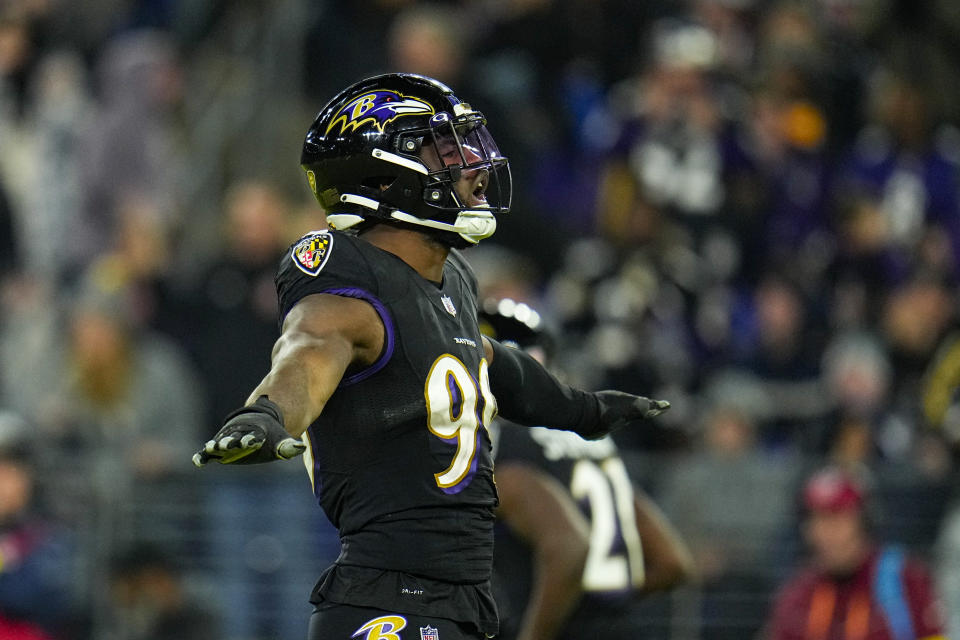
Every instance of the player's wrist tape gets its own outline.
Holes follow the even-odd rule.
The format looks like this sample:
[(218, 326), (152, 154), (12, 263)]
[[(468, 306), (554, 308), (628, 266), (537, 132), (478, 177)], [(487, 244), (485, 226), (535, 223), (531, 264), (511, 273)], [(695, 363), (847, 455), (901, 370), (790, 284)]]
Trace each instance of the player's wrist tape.
[(607, 431), (600, 422), (600, 404), (595, 394), (571, 387), (559, 381), (532, 357), (520, 350), (503, 346), (494, 340), (490, 340), (494, 353), (493, 361), (490, 367), (491, 390), (496, 398), (500, 415), (512, 421), (529, 426), (540, 425), (573, 431), (586, 438), (595, 438), (604, 435)]
[[(257, 413), (266, 415), (274, 421), (283, 429), (284, 425), (284, 420), (282, 412), (279, 406), (273, 402), (265, 395), (260, 395), (253, 404), (241, 407), (227, 415), (223, 422), (225, 425), (235, 418), (242, 415)], [(289, 436), (284, 429), (285, 437)]]

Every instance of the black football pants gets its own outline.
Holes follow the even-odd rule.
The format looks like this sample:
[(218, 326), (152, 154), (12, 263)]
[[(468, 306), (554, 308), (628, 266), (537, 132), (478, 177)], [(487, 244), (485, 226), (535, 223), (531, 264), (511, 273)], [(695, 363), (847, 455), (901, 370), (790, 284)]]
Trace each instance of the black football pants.
[(310, 620), (308, 635), (308, 640), (485, 640), (485, 635), (469, 625), (446, 619), (420, 615), (396, 613), (374, 608), (324, 603), (315, 608)]

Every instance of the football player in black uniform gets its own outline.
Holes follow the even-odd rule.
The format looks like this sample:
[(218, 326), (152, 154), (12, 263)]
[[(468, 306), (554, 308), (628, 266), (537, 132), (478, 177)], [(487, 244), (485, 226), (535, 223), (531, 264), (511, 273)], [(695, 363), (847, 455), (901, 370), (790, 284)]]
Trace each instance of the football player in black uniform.
[[(610, 436), (588, 441), (569, 431), (525, 427), (496, 420), (492, 428), (500, 503), (495, 537), (494, 584), (501, 620), (502, 640), (579, 640), (585, 638), (641, 638), (643, 621), (636, 617), (637, 596), (674, 587), (690, 578), (693, 564), (689, 550), (652, 501), (634, 486)], [(523, 349), (547, 363), (553, 344), (537, 313), (526, 305), (508, 300), (485, 301), (479, 315), (481, 332), (507, 346)], [(577, 510), (589, 534), (584, 563), (576, 564), (580, 552), (574, 544), (556, 545), (558, 534), (574, 537), (577, 526), (567, 514)]]
[(669, 403), (614, 391), (586, 392), (559, 383), (533, 359), (481, 337), (476, 320), (476, 281), (458, 251), (493, 234), (497, 216), (509, 210), (511, 185), (508, 164), (488, 132), (484, 117), (436, 80), (410, 74), (387, 74), (360, 81), (335, 96), (321, 111), (307, 133), (300, 162), (332, 228), (307, 234), (283, 257), (277, 278), (282, 333), (274, 348), (270, 373), (193, 458), (198, 467), (213, 459), (226, 464), (267, 462), (303, 454), (318, 502), (341, 535), (341, 553), (334, 565), (323, 573), (312, 595), (311, 639), (452, 640), (496, 635), (499, 624), (490, 586), (496, 492), (488, 427), (497, 411), (520, 424), (549, 424), (593, 437), (664, 411)]

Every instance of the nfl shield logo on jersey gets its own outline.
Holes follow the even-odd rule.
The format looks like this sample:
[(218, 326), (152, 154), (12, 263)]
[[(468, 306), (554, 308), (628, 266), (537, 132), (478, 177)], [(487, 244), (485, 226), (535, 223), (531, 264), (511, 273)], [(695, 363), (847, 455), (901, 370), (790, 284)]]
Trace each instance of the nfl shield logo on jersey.
[(323, 267), (329, 255), (333, 238), (327, 231), (311, 233), (300, 240), (294, 248), (291, 255), (296, 266), (302, 271), (312, 276), (316, 276)]
[(421, 640), (439, 640), (438, 629), (428, 625), (427, 627), (420, 627), (420, 634)]
[(442, 295), (441, 300), (443, 305), (446, 310), (450, 315), (455, 316), (457, 315), (457, 311), (451, 298), (446, 295)]

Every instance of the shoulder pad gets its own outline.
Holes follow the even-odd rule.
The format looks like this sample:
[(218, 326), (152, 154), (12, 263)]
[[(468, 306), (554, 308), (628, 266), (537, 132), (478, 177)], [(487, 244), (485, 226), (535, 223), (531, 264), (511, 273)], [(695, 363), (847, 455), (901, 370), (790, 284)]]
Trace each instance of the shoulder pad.
[(281, 322), (288, 312), (299, 300), (308, 295), (343, 289), (360, 289), (377, 296), (379, 288), (378, 277), (358, 247), (357, 240), (340, 232), (323, 230), (311, 232), (292, 245), (282, 257), (276, 277)]

